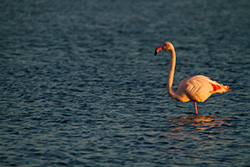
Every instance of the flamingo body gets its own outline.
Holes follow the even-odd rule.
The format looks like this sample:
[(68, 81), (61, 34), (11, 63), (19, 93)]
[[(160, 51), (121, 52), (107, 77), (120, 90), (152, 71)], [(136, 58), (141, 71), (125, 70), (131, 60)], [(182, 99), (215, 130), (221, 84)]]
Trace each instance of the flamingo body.
[(195, 76), (186, 78), (182, 80), (179, 84), (177, 92), (176, 91), (177, 96), (176, 100), (183, 102), (193, 101), (194, 102), (203, 102), (211, 96), (212, 94), (217, 93), (222, 93), (227, 91), (228, 90), (229, 90), (227, 86), (223, 86), (223, 85), (211, 80), (207, 77), (202, 75), (197, 75)]
[(174, 47), (170, 42), (165, 42), (164, 44), (157, 47), (155, 51), (155, 56), (159, 51), (164, 50), (170, 50), (171, 54), (171, 62), (170, 66), (169, 77), (167, 87), (168, 92), (171, 98), (175, 99), (179, 101), (184, 102), (193, 101), (194, 103), (196, 115), (198, 115), (197, 105), (196, 102), (203, 102), (211, 96), (212, 94), (217, 93), (223, 93), (227, 91), (230, 91), (229, 86), (225, 86), (216, 82), (216, 81), (211, 80), (207, 77), (202, 75), (198, 75), (186, 78), (181, 81), (178, 86), (178, 91), (174, 92), (172, 87), (173, 83), (174, 73), (176, 61), (176, 56), (175, 52)]

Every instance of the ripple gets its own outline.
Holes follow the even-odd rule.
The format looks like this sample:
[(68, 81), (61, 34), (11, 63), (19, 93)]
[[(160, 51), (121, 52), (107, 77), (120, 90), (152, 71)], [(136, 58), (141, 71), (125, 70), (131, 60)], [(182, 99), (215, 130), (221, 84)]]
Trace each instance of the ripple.
[[(3, 2), (1, 8), (0, 43), (0, 116), (0, 166), (7, 166), (196, 166), (247, 166), (249, 162), (249, 87), (249, 22), (248, 18), (250, 3), (242, 0), (225, 3), (219, 2), (214, 3), (203, 1), (173, 2), (165, 6), (163, 2), (137, 1), (132, 3), (128, 1), (74, 1), (63, 0), (58, 3), (46, 0), (38, 1)], [(171, 41), (175, 45), (177, 53), (177, 61), (174, 90), (180, 80), (188, 76), (199, 74), (205, 75), (228, 85), (233, 89), (231, 93), (214, 95), (205, 102), (198, 105), (203, 115), (193, 116), (193, 104), (177, 102), (168, 97), (166, 90), (167, 73), (170, 59), (165, 53), (157, 58), (153, 56), (155, 47), (165, 41)]]

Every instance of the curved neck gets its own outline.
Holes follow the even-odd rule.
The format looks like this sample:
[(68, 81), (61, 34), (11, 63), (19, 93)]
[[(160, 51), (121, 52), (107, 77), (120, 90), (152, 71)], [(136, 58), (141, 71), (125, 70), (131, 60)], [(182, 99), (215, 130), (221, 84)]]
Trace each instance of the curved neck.
[(177, 96), (173, 90), (172, 86), (173, 84), (174, 73), (175, 69), (176, 59), (176, 55), (174, 47), (171, 47), (170, 51), (171, 53), (171, 61), (169, 73), (168, 80), (167, 89), (168, 93), (170, 96), (171, 97), (175, 99), (177, 98)]

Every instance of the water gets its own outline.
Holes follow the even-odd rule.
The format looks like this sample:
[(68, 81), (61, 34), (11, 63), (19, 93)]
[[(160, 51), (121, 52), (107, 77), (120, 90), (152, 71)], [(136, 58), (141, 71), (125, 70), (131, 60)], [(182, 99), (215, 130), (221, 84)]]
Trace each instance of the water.
[[(250, 90), (250, 2), (246, 0), (230, 1), (207, 1), (165, 1), (161, 0), (157, 1), (111, 1), (71, 1), (67, 0), (57, 1), (48, 0), (27, 1), (11, 1), (3, 0), (0, 5), (0, 93), (0, 166), (151, 166), (250, 166), (249, 94)], [(170, 58), (169, 53), (162, 52), (154, 58), (154, 48), (166, 41), (170, 41), (174, 44), (177, 54), (177, 63), (174, 84), (175, 89), (182, 78), (199, 74), (208, 76), (220, 83), (230, 86), (231, 92), (212, 95), (207, 101), (198, 104), (199, 117), (194, 116), (193, 103), (181, 103), (169, 98), (166, 88)]]

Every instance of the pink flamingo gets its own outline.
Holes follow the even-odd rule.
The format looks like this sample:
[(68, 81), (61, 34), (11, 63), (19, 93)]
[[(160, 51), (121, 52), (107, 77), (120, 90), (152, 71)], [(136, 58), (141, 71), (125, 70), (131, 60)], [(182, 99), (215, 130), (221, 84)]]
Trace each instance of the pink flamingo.
[(194, 103), (195, 111), (196, 115), (198, 115), (197, 104), (196, 102), (203, 102), (211, 96), (212, 94), (217, 93), (223, 93), (227, 91), (230, 91), (229, 86), (225, 86), (209, 79), (208, 77), (202, 75), (198, 75), (186, 78), (181, 81), (178, 87), (178, 88), (177, 92), (174, 92), (172, 87), (173, 83), (174, 73), (176, 61), (176, 55), (174, 47), (170, 42), (165, 42), (164, 44), (157, 47), (155, 51), (155, 56), (159, 51), (164, 50), (170, 50), (171, 54), (171, 61), (169, 74), (167, 88), (168, 93), (170, 97), (176, 100), (183, 102), (193, 101)]

